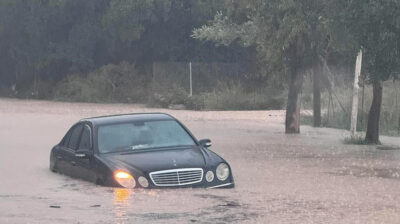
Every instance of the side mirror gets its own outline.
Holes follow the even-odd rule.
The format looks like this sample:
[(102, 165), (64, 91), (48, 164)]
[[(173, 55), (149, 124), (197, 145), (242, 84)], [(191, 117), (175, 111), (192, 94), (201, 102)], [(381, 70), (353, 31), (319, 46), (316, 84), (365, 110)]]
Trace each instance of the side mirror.
[(199, 144), (204, 147), (208, 148), (212, 146), (211, 140), (209, 139), (201, 139), (203, 140), (199, 140)]
[(80, 149), (75, 152), (75, 157), (80, 158), (88, 158), (92, 156), (93, 154), (93, 152), (91, 150), (87, 149)]

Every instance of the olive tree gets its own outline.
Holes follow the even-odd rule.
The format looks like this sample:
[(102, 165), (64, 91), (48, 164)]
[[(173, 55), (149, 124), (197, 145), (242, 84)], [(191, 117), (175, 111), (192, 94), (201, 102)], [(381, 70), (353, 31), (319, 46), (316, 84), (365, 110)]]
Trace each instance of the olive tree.
[(322, 0), (306, 0), (302, 1), (290, 0), (254, 0), (246, 1), (234, 0), (232, 1), (227, 1), (227, 12), (219, 12), (211, 23), (194, 30), (192, 36), (197, 39), (213, 41), (219, 44), (228, 45), (234, 42), (239, 42), (244, 46), (256, 46), (260, 58), (265, 62), (264, 64), (269, 70), (277, 75), (284, 75), (287, 82), (289, 91), (287, 101), (285, 129), (286, 133), (300, 133), (300, 96), (304, 74), (308, 71), (318, 62), (318, 58), (324, 54), (329, 39), (327, 33), (324, 13), (326, 3)]
[(362, 74), (373, 87), (373, 98), (368, 117), (368, 122), (365, 140), (370, 143), (379, 143), (379, 124), (382, 101), (383, 89), (382, 82), (391, 79), (395, 79), (399, 77), (400, 69), (400, 2), (396, 0), (383, 0), (379, 1), (369, 0), (354, 0), (350, 1), (344, 0), (340, 0), (330, 4), (333, 13), (330, 16), (330, 23), (336, 32), (333, 32), (337, 45), (344, 49), (343, 52), (348, 51), (352, 52), (355, 58), (356, 52), (363, 47), (363, 55)]

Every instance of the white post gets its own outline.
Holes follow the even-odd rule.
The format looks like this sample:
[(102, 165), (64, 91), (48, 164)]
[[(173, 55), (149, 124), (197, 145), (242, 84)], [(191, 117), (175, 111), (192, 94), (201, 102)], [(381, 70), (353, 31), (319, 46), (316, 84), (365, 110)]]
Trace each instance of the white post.
[(353, 90), (352, 113), (351, 111), (351, 124), (350, 131), (352, 136), (355, 136), (357, 127), (357, 122), (358, 106), (358, 102), (359, 82), (359, 77), (361, 72), (362, 58), (362, 49), (360, 49), (359, 54), (358, 52), (355, 69), (355, 74)]
[(192, 96), (192, 92), (193, 94), (192, 89), (192, 63), (191, 62), (189, 63), (190, 75), (189, 73), (190, 77), (189, 75), (190, 81), (190, 95), (188, 96)]

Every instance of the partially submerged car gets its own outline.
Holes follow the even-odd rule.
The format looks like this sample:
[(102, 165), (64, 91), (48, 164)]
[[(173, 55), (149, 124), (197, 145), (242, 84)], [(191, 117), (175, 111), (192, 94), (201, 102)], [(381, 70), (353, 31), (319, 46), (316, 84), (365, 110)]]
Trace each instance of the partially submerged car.
[(209, 149), (211, 143), (210, 139), (197, 140), (183, 124), (168, 114), (156, 113), (146, 114), (133, 114), (106, 116), (83, 119), (71, 127), (60, 143), (53, 147), (50, 156), (50, 169), (55, 172), (59, 172), (74, 177), (79, 178), (107, 186), (131, 188), (198, 187), (214, 188), (223, 187), (234, 187), (234, 182), (230, 166), (225, 160)]

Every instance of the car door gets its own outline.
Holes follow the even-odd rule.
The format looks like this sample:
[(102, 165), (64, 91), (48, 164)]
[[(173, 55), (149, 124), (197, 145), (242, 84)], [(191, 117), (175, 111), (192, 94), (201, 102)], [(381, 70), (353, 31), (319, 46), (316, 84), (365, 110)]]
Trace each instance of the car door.
[(83, 125), (81, 124), (77, 124), (70, 129), (67, 135), (68, 139), (66, 141), (60, 148), (59, 152), (57, 156), (57, 166), (60, 172), (70, 176), (77, 177), (75, 165), (76, 167), (75, 156), (75, 152), (78, 146), (83, 127)]
[(66, 167), (64, 166), (66, 166), (65, 162), (63, 158), (64, 154), (63, 150), (67, 147), (71, 133), (72, 132), (70, 128), (67, 133), (63, 138), (61, 142), (57, 145), (55, 150), (54, 153), (54, 158), (56, 165), (55, 164), (57, 171), (59, 171), (61, 173), (65, 173)]
[[(94, 158), (93, 156), (91, 156), (84, 158), (78, 157), (74, 157), (75, 164), (75, 168), (79, 178), (83, 179), (88, 181), (95, 182), (96, 178), (96, 176), (93, 168)], [(84, 124), (83, 127), (82, 133), (80, 139), (78, 150), (89, 150), (93, 152), (93, 140), (92, 133), (93, 133), (91, 128), (88, 124)]]

